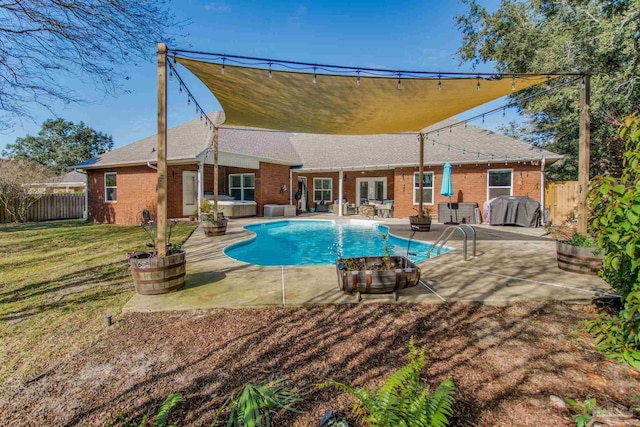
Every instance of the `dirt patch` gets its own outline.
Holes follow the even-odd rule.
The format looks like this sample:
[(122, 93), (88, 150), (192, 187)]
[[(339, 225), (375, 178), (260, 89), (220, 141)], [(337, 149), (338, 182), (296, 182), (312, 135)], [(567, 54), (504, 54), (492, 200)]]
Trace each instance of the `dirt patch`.
[[(580, 401), (594, 396), (602, 406), (629, 407), (637, 405), (640, 388), (638, 372), (604, 359), (585, 336), (572, 333), (582, 320), (593, 317), (592, 308), (541, 301), (505, 307), (492, 307), (475, 304), (433, 305), (376, 305), (328, 306), (305, 309), (244, 309), (191, 313), (126, 314), (101, 341), (59, 369), (20, 389), (5, 390), (0, 405), (0, 418), (8, 425), (103, 425), (120, 413), (137, 418), (149, 409), (154, 410), (170, 392), (181, 392), (186, 400), (178, 405), (170, 420), (182, 426), (210, 425), (216, 410), (228, 394), (245, 383), (287, 377), (296, 389), (331, 379), (358, 386), (379, 384), (395, 369), (405, 363), (410, 337), (426, 348), (428, 362), (424, 377), (431, 385), (452, 377), (458, 387), (454, 426), (573, 426), (569, 412), (554, 406), (549, 396), (572, 397)], [(316, 426), (329, 407), (352, 416), (350, 398), (332, 389), (314, 390), (298, 406), (303, 414), (281, 413), (275, 416), (275, 426)]]

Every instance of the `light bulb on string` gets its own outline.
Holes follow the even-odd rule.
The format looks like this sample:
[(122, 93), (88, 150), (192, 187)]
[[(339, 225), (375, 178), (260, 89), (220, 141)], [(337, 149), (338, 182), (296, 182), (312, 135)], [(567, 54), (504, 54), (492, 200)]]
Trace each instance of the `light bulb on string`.
[(438, 77), (437, 90), (439, 90), (439, 92), (442, 88), (441, 76), (439, 73)]
[(182, 93), (182, 84), (180, 84), (179, 89), (179, 95), (183, 94)]
[(400, 90), (401, 88), (401, 75), (400, 73), (398, 74), (397, 89)]
[(173, 73), (171, 69), (169, 75), (169, 80), (173, 80)]
[(268, 75), (269, 79), (272, 79), (272, 64), (273, 63), (269, 62), (269, 68)]
[(187, 102), (188, 106), (190, 106), (191, 100), (190, 96), (188, 96), (188, 98)]
[(477, 79), (477, 83), (476, 87), (477, 91), (479, 91), (481, 87), (480, 82), (480, 76), (478, 76)]
[(551, 89), (550, 80), (550, 76), (547, 76), (547, 79), (546, 90), (550, 90)]
[(359, 87), (360, 85), (360, 72), (359, 70), (357, 71), (356, 86)]
[(485, 116), (483, 113), (482, 118), (482, 124), (486, 123), (485, 122)]
[(313, 83), (315, 84), (317, 83), (317, 79), (316, 68), (314, 65), (314, 70)]
[(222, 74), (224, 75), (225, 73), (225, 58), (222, 58), (221, 73)]

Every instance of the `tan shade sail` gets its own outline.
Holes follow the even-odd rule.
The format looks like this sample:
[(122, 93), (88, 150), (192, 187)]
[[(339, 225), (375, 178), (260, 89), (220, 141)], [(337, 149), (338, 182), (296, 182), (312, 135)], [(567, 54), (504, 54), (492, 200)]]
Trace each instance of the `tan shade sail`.
[[(401, 78), (398, 87), (398, 78), (378, 77), (360, 77), (360, 84), (356, 86), (356, 77), (350, 76), (317, 74), (315, 84), (311, 73), (273, 71), (270, 79), (267, 70), (263, 69), (225, 65), (223, 74), (219, 64), (177, 57), (178, 62), (195, 74), (212, 92), (223, 107), (226, 117), (225, 125), (254, 127), (304, 133), (357, 135), (362, 134), (381, 134), (417, 131), (445, 119), (511, 93), (514, 79), (507, 77), (501, 79), (467, 78), (442, 78), (440, 91), (438, 87), (438, 79), (427, 79)], [(515, 77), (515, 89), (520, 90), (549, 80), (547, 75), (528, 75)]]

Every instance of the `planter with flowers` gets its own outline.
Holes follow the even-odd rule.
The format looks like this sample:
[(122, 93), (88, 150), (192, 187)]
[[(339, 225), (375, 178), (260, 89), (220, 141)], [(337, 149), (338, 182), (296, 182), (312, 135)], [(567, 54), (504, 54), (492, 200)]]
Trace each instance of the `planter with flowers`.
[(558, 267), (563, 270), (582, 274), (597, 275), (602, 266), (604, 255), (594, 239), (590, 237), (577, 232), (574, 227), (564, 226), (549, 226), (547, 234), (556, 239), (556, 248)]
[(214, 236), (225, 235), (228, 221), (222, 212), (218, 212), (215, 207), (215, 203), (212, 203), (207, 200), (204, 200), (200, 207), (200, 215), (201, 225), (206, 236), (212, 237)]

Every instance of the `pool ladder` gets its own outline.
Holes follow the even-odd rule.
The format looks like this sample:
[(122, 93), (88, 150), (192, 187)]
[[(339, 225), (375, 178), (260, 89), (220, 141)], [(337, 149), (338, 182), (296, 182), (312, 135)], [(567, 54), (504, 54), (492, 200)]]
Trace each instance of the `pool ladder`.
[(459, 225), (452, 225), (444, 229), (428, 251), (426, 255), (429, 259), (431, 254), (435, 249), (437, 255), (439, 255), (444, 246), (457, 230), (461, 231), (463, 238), (463, 253), (462, 253), (464, 261), (468, 261), (467, 254), (467, 243), (468, 239), (467, 233), (471, 234), (472, 242), (472, 257), (476, 257), (476, 233), (473, 227), (467, 224), (461, 224)]

